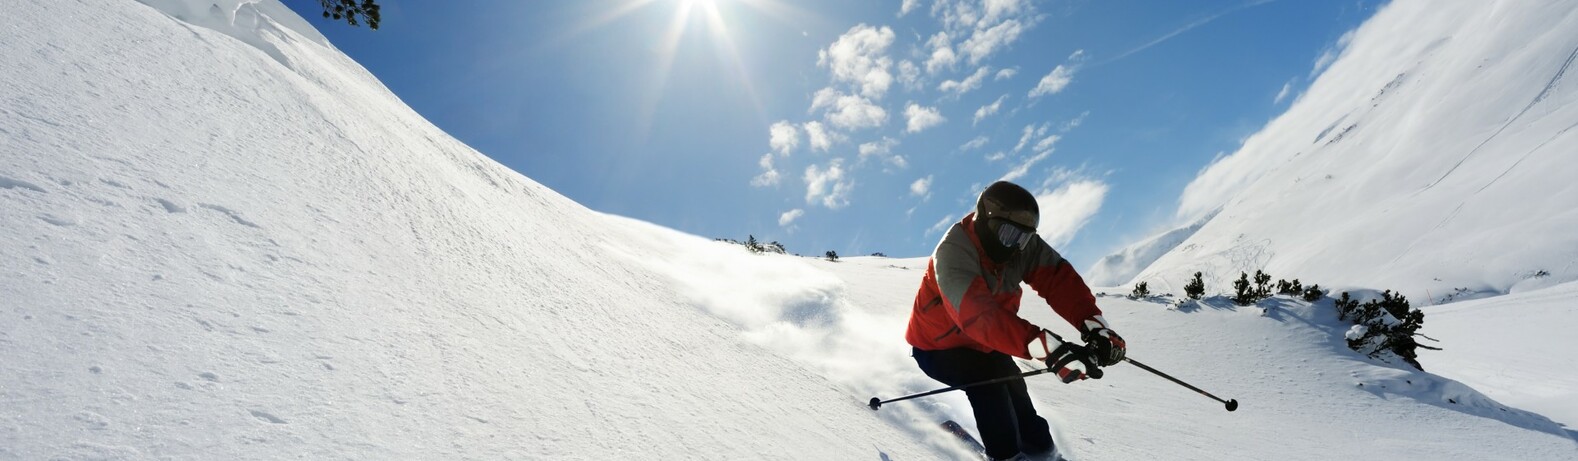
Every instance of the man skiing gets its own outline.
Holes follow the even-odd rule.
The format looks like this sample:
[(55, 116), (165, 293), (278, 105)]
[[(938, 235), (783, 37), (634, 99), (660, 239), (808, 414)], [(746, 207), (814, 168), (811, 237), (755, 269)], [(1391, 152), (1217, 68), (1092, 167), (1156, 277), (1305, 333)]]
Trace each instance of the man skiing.
[[(1021, 373), (1011, 357), (1032, 359), (1031, 346), (1040, 339), (1040, 350), (1047, 351), (1044, 330), (1018, 316), (1022, 283), (1028, 284), (1059, 315), (1079, 330), (1095, 360), (1101, 367), (1118, 363), (1125, 355), (1125, 342), (1106, 324), (1089, 288), (1071, 265), (1034, 232), (1039, 221), (1039, 208), (1033, 195), (1014, 183), (999, 181), (982, 191), (974, 211), (950, 228), (935, 249), (915, 300), (905, 339), (913, 346), (913, 357), (925, 374), (951, 387)], [(965, 388), (987, 456), (996, 459), (1051, 456), (1054, 445), (1047, 422), (1035, 412), (1022, 378), (1002, 383)]]

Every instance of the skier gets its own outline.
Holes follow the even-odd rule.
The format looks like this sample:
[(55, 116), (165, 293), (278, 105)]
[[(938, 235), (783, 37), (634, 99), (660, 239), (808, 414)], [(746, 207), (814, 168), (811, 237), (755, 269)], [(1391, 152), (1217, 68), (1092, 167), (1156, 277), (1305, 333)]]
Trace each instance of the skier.
[[(1048, 350), (1042, 329), (1018, 316), (1023, 282), (1029, 285), (1061, 317), (1076, 327), (1100, 366), (1113, 365), (1124, 358), (1126, 344), (1106, 323), (1091, 291), (1070, 264), (1034, 232), (1039, 221), (1039, 208), (1032, 194), (1011, 182), (999, 181), (987, 187), (979, 197), (975, 211), (952, 226), (935, 249), (915, 300), (906, 336), (916, 362), (925, 374), (951, 387), (1020, 373), (1011, 356), (1032, 360), (1031, 347), (1040, 339), (1040, 351)], [(1047, 421), (1036, 414), (1022, 378), (1005, 382), (965, 389), (987, 455), (994, 459), (1050, 458), (1055, 451)]]

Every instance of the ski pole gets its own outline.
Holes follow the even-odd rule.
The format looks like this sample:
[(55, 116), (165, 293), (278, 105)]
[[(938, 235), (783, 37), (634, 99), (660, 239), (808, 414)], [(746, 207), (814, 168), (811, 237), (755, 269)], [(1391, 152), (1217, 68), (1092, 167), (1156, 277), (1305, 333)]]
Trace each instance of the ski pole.
[(1045, 368), (992, 379), (983, 381), (948, 387), (900, 397), (887, 400), (882, 400), (877, 397), (872, 397), (867, 405), (873, 410), (878, 410), (883, 404), (901, 401), (979, 386), (998, 383), (1027, 377), (1054, 371), (1050, 368)]
[[(876, 397), (871, 398), (867, 406), (876, 411), (883, 404), (985, 385), (994, 384), (1051, 372), (1058, 374), (1065, 384), (1084, 378), (1100, 379), (1104, 373), (1096, 365), (1085, 347), (1066, 342), (1056, 334), (1043, 330), (1048, 335), (1055, 339), (1058, 345), (1056, 349), (1048, 352), (1048, 367), (1007, 376), (933, 390), (887, 400), (882, 400)], [(1084, 365), (1084, 370), (1071, 370), (1066, 366), (1077, 361)]]
[(1128, 362), (1140, 368), (1167, 379), (1171, 381), (1224, 404), (1227, 411), (1231, 412), (1236, 410), (1238, 406), (1236, 399), (1224, 400), (1196, 387), (1160, 371), (1150, 367), (1131, 358), (1125, 357), (1124, 361)]

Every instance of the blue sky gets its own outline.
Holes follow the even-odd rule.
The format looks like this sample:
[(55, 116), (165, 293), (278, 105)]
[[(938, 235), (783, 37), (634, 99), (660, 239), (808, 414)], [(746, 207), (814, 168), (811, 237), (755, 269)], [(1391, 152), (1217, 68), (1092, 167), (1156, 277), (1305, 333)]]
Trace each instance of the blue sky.
[(473, 148), (592, 209), (645, 220), (702, 236), (781, 241), (791, 252), (925, 256), (939, 239), (939, 224), (962, 217), (983, 185), (1007, 176), (1042, 197), (1042, 234), (1081, 269), (1122, 246), (1180, 223), (1178, 196), (1199, 171), (1288, 107), (1339, 45), (1341, 36), (1374, 13), (1378, 1), (1193, 1), (887, 0), (598, 0), (509, 2), (427, 2), (383, 0), (383, 24), (378, 32), (317, 20), (317, 1), (285, 0), (417, 111)]

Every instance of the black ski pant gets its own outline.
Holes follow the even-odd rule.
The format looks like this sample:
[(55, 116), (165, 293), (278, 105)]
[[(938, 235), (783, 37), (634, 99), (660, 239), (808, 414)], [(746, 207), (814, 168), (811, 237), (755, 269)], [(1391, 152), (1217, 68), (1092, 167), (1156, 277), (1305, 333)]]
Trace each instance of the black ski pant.
[[(1036, 414), (1023, 379), (1015, 379), (1001, 383), (972, 387), (964, 390), (971, 405), (986, 454), (995, 459), (1008, 459), (1021, 453), (1034, 454), (1049, 452), (1054, 446), (1047, 421)], [(930, 377), (952, 387), (1021, 373), (1009, 355), (997, 352), (988, 353), (966, 348), (959, 348), (931, 351), (917, 349), (913, 349), (913, 356), (922, 371)]]

